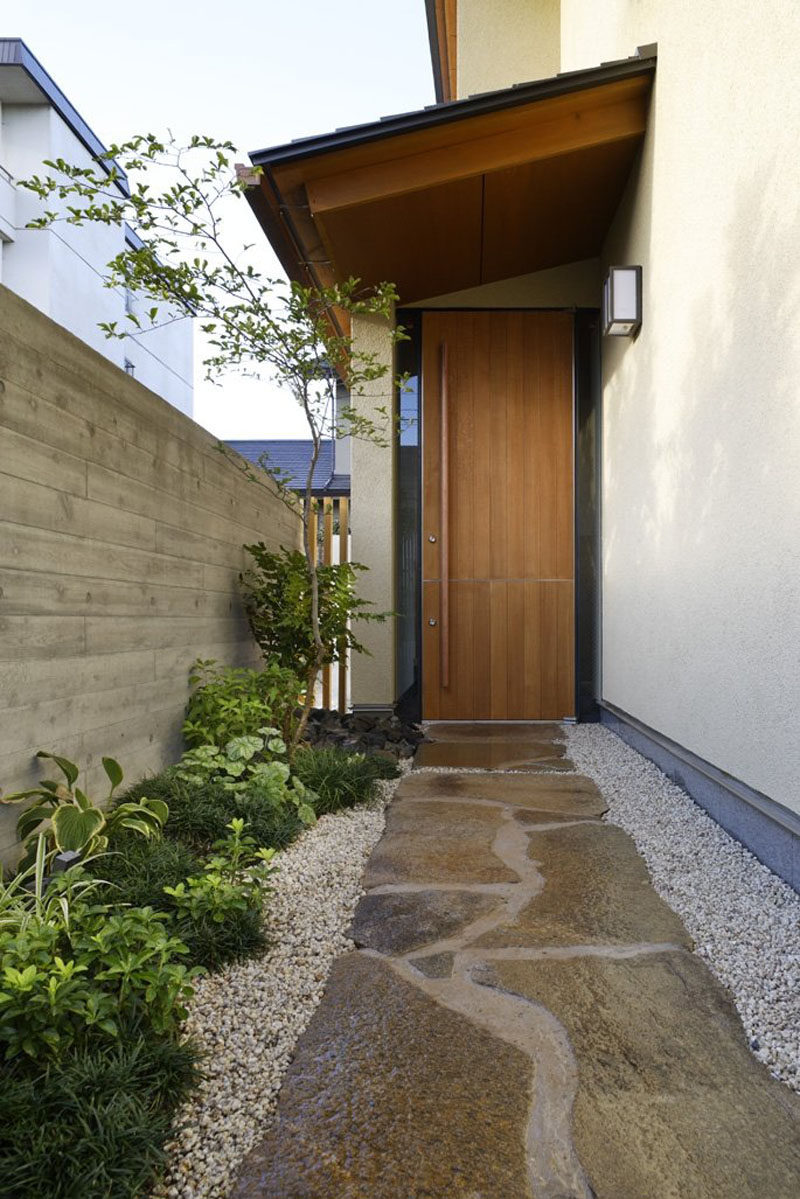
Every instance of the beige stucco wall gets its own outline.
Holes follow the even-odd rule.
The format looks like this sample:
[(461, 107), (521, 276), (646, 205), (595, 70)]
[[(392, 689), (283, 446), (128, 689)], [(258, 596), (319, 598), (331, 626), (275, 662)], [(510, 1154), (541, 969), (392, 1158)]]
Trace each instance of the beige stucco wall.
[(420, 308), (458, 308), (485, 307), (490, 308), (537, 307), (599, 307), (602, 290), (602, 269), (599, 259), (586, 259), (559, 267), (532, 273), (424, 300), (409, 306)]
[(605, 249), (606, 259), (642, 263), (644, 270), (644, 325), (637, 341), (606, 339), (604, 346), (603, 608), (604, 697), (772, 799), (800, 812), (800, 669), (800, 336), (800, 157), (797, 150), (800, 109), (796, 75), (800, 52), (800, 5), (795, 1), (697, 0), (690, 6), (669, 0), (563, 0), (562, 67), (569, 70), (630, 54), (638, 44), (658, 41), (658, 67), (650, 126), (641, 162)]
[[(373, 604), (375, 612), (391, 612), (395, 607), (394, 540), (394, 437), (386, 419), (377, 409), (384, 408), (391, 414), (394, 404), (393, 372), (394, 350), (389, 323), (381, 318), (354, 316), (352, 327), (353, 346), (358, 353), (375, 355), (375, 360), (390, 368), (385, 377), (364, 385), (362, 395), (352, 397), (352, 405), (385, 431), (386, 446), (359, 437), (352, 440), (351, 542), (353, 560), (368, 565), (369, 570), (358, 578), (358, 593)], [(356, 625), (355, 634), (371, 654), (353, 654), (351, 668), (351, 700), (353, 705), (392, 705), (395, 699), (395, 659), (394, 618), (383, 622)]]
[(457, 15), (458, 42), (457, 59), (457, 89), (459, 98), (554, 75), (560, 70), (560, 16), (561, 0), (458, 0)]

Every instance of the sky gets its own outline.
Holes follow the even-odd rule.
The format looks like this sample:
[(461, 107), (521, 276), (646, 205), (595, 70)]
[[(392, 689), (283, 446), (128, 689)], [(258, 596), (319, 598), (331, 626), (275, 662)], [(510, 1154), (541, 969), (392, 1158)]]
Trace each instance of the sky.
[[(435, 102), (423, 0), (223, 0), (137, 0), (136, 6), (89, 0), (71, 6), (62, 0), (2, 0), (0, 36), (21, 37), (98, 137), (106, 143), (118, 142), (135, 133), (171, 131), (181, 141), (198, 132), (231, 141), (244, 152), (417, 108)], [(200, 369), (195, 380), (195, 419), (220, 438), (304, 437), (305, 423), (294, 402), (267, 383), (228, 376), (221, 388), (203, 382)], [(282, 273), (258, 226), (247, 210), (242, 240), (263, 243), (261, 263), (270, 275)]]

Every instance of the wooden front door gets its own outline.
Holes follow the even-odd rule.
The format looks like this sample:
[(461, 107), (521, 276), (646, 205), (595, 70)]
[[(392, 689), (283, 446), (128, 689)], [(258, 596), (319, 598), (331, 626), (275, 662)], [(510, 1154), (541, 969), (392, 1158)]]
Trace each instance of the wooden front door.
[(448, 720), (551, 720), (573, 715), (574, 711), (573, 322), (568, 312), (428, 312), (423, 317), (423, 718)]

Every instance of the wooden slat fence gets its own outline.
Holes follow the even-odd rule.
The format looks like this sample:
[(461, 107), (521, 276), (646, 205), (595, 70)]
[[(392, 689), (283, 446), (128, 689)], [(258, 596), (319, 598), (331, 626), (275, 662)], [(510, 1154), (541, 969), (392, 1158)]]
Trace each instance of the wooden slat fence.
[[(316, 560), (321, 566), (349, 562), (349, 500), (345, 497), (314, 498), (311, 515), (310, 540), (316, 551)], [(331, 709), (334, 697), (339, 713), (345, 713), (349, 706), (349, 664), (345, 645), (340, 645), (338, 661), (331, 666), (324, 667), (317, 697), (322, 707)]]

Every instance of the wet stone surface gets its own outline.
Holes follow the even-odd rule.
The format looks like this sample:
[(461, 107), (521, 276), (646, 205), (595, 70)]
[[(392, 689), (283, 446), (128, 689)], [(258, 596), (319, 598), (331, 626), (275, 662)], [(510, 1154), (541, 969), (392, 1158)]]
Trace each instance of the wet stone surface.
[(503, 822), (501, 813), (496, 809), (468, 803), (396, 802), (388, 809), (386, 833), (373, 853), (364, 875), (364, 887), (368, 890), (382, 885), (407, 882), (468, 883), (513, 882), (518, 876), (492, 852), (492, 843)]
[(564, 946), (590, 944), (666, 943), (691, 946), (691, 940), (680, 920), (653, 889), (645, 866), (631, 838), (619, 827), (597, 823), (575, 825), (531, 834), (529, 856), (536, 861), (544, 880), (544, 889), (523, 908), (513, 924), (502, 926), (478, 939), (476, 945), (499, 947)]
[(598, 957), (493, 963), (481, 974), (502, 988), (547, 1007), (565, 1027), (577, 1059), (579, 1083), (573, 1111), (573, 1140), (597, 1199), (642, 1199), (653, 1196), (687, 1199), (795, 1199), (800, 1192), (800, 1100), (770, 1076), (748, 1052), (741, 1025), (726, 992), (697, 957), (679, 950), (619, 960)]
[(564, 746), (547, 742), (523, 741), (487, 741), (461, 742), (425, 742), (418, 747), (414, 762), (415, 768), (445, 767), (450, 768), (470, 768), (501, 771), (510, 770), (526, 772), (549, 771), (571, 771), (575, 767), (564, 755)]
[(451, 978), (454, 960), (454, 953), (444, 952), (423, 957), (409, 959), (411, 965), (428, 978), (435, 979), (442, 979)]
[(600, 817), (584, 815), (578, 816), (573, 813), (565, 812), (519, 808), (512, 813), (512, 819), (524, 827), (532, 827), (540, 825), (565, 824), (580, 822), (599, 822)]
[(233, 1193), (235, 1199), (470, 1199), (531, 1199), (523, 1147), (532, 1074), (527, 1056), (423, 995), (417, 988), (399, 979), (387, 965), (361, 954), (349, 954), (334, 964), (323, 1002), (300, 1041), (282, 1089), (279, 1111), (270, 1135), (246, 1159)]
[(396, 793), (395, 804), (405, 798), (466, 800), (483, 800), (531, 809), (570, 814), (577, 817), (600, 816), (607, 810), (607, 805), (594, 783), (581, 775), (554, 776), (455, 773), (431, 774), (413, 772), (401, 781)]
[(498, 897), (455, 891), (424, 891), (410, 893), (368, 894), (361, 899), (355, 912), (350, 934), (357, 947), (367, 947), (389, 955), (404, 954), (452, 936), (478, 918), (499, 905)]

